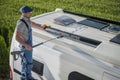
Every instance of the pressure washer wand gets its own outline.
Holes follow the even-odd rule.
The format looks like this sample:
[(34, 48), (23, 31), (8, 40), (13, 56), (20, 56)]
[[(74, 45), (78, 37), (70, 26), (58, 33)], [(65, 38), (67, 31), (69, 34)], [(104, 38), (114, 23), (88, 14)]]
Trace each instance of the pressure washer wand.
[[(48, 40), (32, 46), (32, 48), (34, 48), (41, 45), (43, 45), (45, 43), (49, 42), (50, 41), (64, 37), (64, 36), (61, 35), (54, 38), (52, 38)], [(19, 54), (28, 50), (22, 50), (22, 51), (13, 51), (13, 52), (11, 52), (12, 55), (14, 55), (14, 54)], [(50, 30), (50, 27), (49, 27)], [(46, 29), (47, 29), (47, 28)], [(47, 30), (46, 30), (47, 31)]]
[(38, 46), (48, 42), (56, 39), (62, 38), (64, 36), (57, 36), (59, 37), (52, 38), (44, 42), (42, 42), (31, 47), (34, 48)]

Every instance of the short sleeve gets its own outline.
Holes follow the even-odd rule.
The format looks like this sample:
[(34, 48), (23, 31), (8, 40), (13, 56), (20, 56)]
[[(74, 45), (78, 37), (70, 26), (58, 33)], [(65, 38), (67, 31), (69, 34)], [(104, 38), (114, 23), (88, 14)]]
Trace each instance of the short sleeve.
[(17, 31), (21, 32), (22, 34), (24, 32), (25, 28), (25, 26), (23, 22), (21, 21), (18, 22), (16, 28), (17, 26)]

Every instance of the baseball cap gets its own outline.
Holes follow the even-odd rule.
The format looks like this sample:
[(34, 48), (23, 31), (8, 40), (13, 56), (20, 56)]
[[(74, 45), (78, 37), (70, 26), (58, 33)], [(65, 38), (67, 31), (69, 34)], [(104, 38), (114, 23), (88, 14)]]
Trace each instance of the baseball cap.
[(33, 9), (27, 6), (24, 6), (20, 8), (20, 12), (23, 13), (32, 12), (33, 10)]

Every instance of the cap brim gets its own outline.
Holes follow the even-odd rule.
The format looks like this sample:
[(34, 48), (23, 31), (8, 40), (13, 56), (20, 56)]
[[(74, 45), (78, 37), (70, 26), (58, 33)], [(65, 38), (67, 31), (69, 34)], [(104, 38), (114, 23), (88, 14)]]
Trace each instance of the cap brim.
[(32, 9), (31, 9), (27, 12), (32, 12), (34, 10)]

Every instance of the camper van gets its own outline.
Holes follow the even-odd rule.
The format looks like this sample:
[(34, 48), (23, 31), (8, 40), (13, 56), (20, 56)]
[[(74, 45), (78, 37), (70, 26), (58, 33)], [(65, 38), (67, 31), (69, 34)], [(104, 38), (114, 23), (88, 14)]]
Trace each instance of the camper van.
[[(78, 13), (58, 8), (54, 11), (38, 15), (31, 18), (32, 21), (37, 23), (40, 24), (49, 24), (49, 27), (44, 30), (46, 31), (39, 30), (36, 28), (32, 28), (33, 32), (33, 46), (42, 43), (42, 44), (37, 46), (33, 48), (33, 65), (32, 74), (35, 79), (40, 80), (120, 80), (120, 22), (110, 20), (96, 17)], [(15, 40), (15, 31), (14, 33), (11, 44), (10, 54), (10, 74), (11, 80), (20, 80), (21, 74), (21, 58), (19, 54), (11, 54), (12, 53), (16, 51), (20, 51), (18, 45), (19, 47), (19, 43)]]

